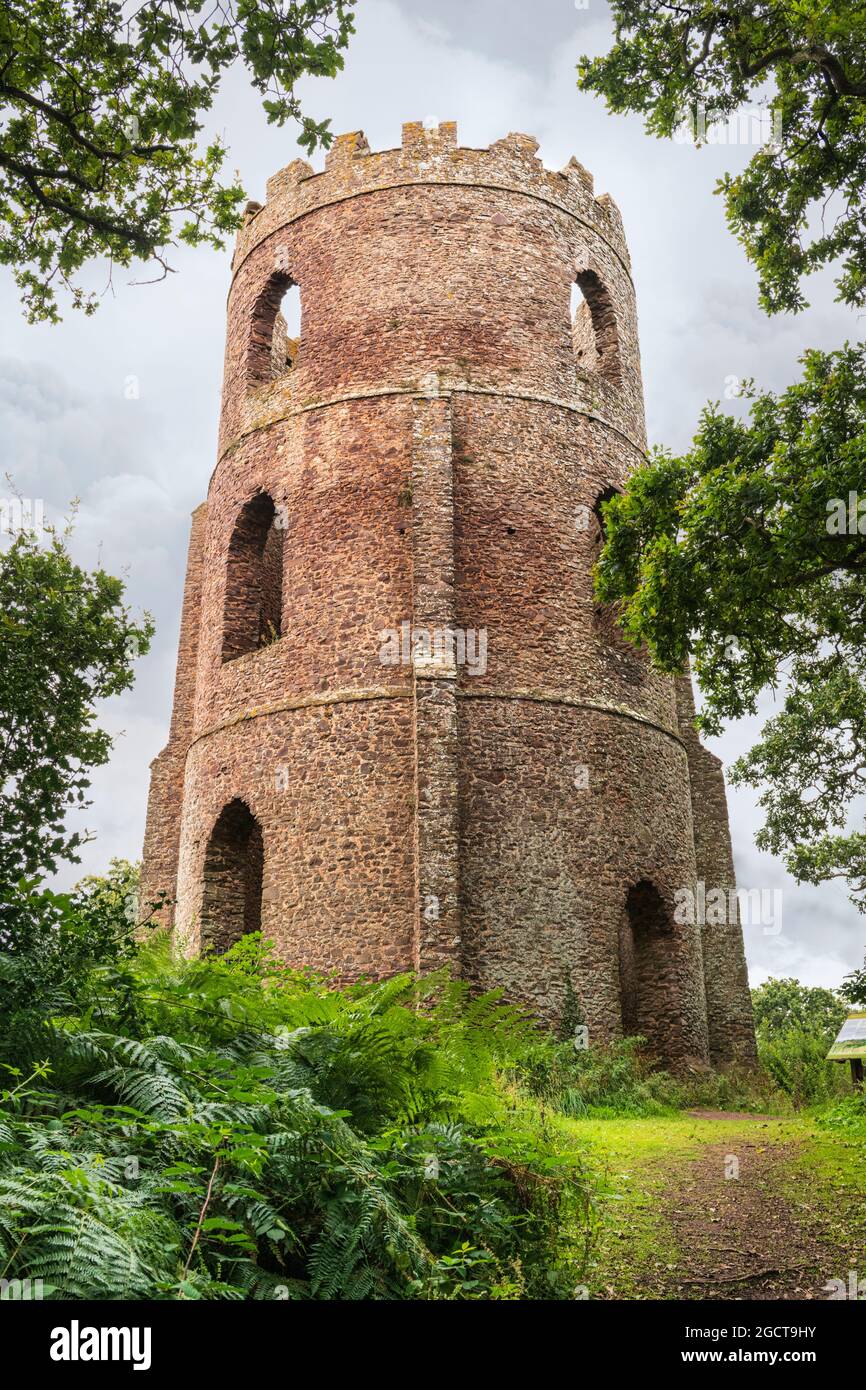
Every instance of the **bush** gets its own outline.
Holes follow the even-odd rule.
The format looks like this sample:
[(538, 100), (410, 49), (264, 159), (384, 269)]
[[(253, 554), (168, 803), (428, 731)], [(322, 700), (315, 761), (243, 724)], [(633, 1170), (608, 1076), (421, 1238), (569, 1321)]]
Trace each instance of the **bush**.
[(563, 1114), (574, 1117), (591, 1115), (599, 1118), (617, 1115), (655, 1115), (670, 1112), (675, 1108), (676, 1083), (668, 1074), (654, 1070), (641, 1051), (642, 1039), (628, 1038), (606, 1045), (598, 1045), (579, 1050), (571, 1043), (562, 1042), (539, 1053), (525, 1070), (523, 1078), (529, 1088)]
[[(53, 1038), (46, 1034), (45, 1020), (52, 1016), (89, 1011), (99, 999), (111, 998), (112, 1016), (126, 1020), (132, 1006), (127, 975), (135, 947), (120, 898), (110, 902), (83, 884), (74, 894), (55, 893), (35, 880), (21, 880), (16, 885), (0, 886), (0, 1061), (12, 1061), (24, 1069), (46, 1055)], [(115, 876), (131, 886), (138, 877), (132, 866), (124, 865)]]
[(863, 1140), (866, 1144), (866, 1093), (861, 1091), (847, 1096), (819, 1113), (816, 1118), (819, 1124), (830, 1129), (844, 1132), (846, 1136)]
[(0, 1100), (0, 1264), (7, 1278), (43, 1279), (46, 1297), (127, 1299), (496, 1298), (569, 1296), (580, 1273), (576, 1236), (586, 1223), (587, 1184), (572, 1155), (560, 1156), (538, 1106), (517, 1095), (502, 1079), (526, 1051), (544, 1050), (543, 1038), (524, 1017), (489, 995), (472, 1001), (465, 986), (438, 977), (397, 979), (340, 990), (274, 962), (265, 944), (253, 936), (222, 957), (179, 962), (163, 937), (122, 957), (124, 992), (118, 996), (115, 956), (85, 972), (76, 960), (74, 981), (52, 980), (55, 1013), (42, 1030), (48, 1063), (15, 1070)]
[(698, 1069), (678, 1076), (678, 1105), (682, 1108), (698, 1108), (725, 1111), (776, 1113), (790, 1108), (787, 1098), (778, 1089), (773, 1079), (763, 1067), (731, 1065), (722, 1070)]
[(849, 1085), (847, 1067), (825, 1061), (831, 1037), (823, 1033), (801, 1028), (790, 1028), (784, 1031), (758, 1035), (759, 1062), (782, 1092), (789, 1097), (795, 1108), (825, 1104), (834, 1097), (843, 1095)]
[(825, 1037), (829, 1046), (847, 1016), (848, 1007), (835, 991), (826, 988), (805, 986), (795, 979), (790, 978), (771, 978), (751, 991), (756, 1030), (759, 1036), (775, 1036), (798, 1029)]
[(634, 1117), (670, 1114), (682, 1108), (703, 1108), (762, 1111), (784, 1104), (770, 1077), (755, 1068), (730, 1068), (720, 1072), (704, 1067), (683, 1070), (674, 1075), (660, 1068), (647, 1051), (644, 1038), (631, 1037), (605, 1045), (597, 1045), (580, 1051), (565, 1043), (543, 1049), (534, 1058), (526, 1059), (521, 1079), (525, 1086), (560, 1112), (573, 1117), (590, 1116), (596, 1118)]
[(823, 1104), (846, 1092), (848, 1069), (826, 1061), (826, 1055), (848, 1012), (847, 1006), (834, 990), (805, 986), (793, 978), (771, 979), (752, 991), (760, 1064), (795, 1108)]

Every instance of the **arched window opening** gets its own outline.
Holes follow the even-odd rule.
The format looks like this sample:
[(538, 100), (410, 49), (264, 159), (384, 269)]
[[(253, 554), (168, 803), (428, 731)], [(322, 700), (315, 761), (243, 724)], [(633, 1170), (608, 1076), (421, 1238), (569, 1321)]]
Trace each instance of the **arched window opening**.
[[(281, 310), (276, 316), (272, 341), (271, 364), (271, 379), (275, 379), (294, 368), (300, 345), (300, 333), (295, 336), (291, 336), (287, 319)], [(298, 287), (294, 287), (295, 294)]]
[(652, 1053), (665, 1058), (669, 1049), (669, 1021), (675, 1012), (672, 925), (668, 910), (657, 887), (649, 880), (641, 880), (629, 889), (619, 933), (619, 960), (622, 1030), (624, 1035), (645, 1037)]
[[(628, 640), (619, 625), (621, 606), (616, 603), (604, 603), (596, 599), (593, 609), (593, 626), (601, 644), (599, 649), (608, 670), (619, 680), (630, 686), (639, 687), (644, 684), (650, 668), (648, 651), (645, 646), (638, 647)], [(598, 563), (606, 535), (605, 504), (621, 494), (620, 488), (608, 486), (598, 493), (591, 509), (589, 562), (593, 570)]]
[(595, 372), (598, 368), (599, 354), (589, 306), (578, 284), (575, 280), (571, 287), (570, 315), (572, 326), (572, 337), (575, 357), (578, 367), (585, 372)]
[(222, 954), (249, 932), (260, 931), (264, 861), (264, 847), (261, 827), (245, 802), (236, 798), (224, 808), (213, 827), (205, 854), (201, 916), (201, 949), (208, 948)]
[(255, 303), (252, 313), (247, 366), (248, 387), (253, 388), (278, 378), (294, 368), (297, 362), (301, 341), (301, 303), (299, 287), (285, 271), (275, 271)]
[(285, 527), (271, 497), (265, 493), (259, 493), (243, 507), (236, 523), (228, 550), (223, 629), (222, 661), (226, 662), (278, 640), (282, 629), (282, 600)]
[(570, 310), (573, 344), (576, 364), (583, 373), (600, 375), (610, 380), (618, 380), (620, 375), (619, 342), (615, 312), (610, 294), (594, 270), (578, 272), (572, 285)]
[(609, 485), (598, 494), (593, 505), (592, 510), (596, 525), (595, 543), (600, 547), (606, 537), (606, 527), (604, 515), (604, 506), (614, 498), (621, 495), (620, 489)]

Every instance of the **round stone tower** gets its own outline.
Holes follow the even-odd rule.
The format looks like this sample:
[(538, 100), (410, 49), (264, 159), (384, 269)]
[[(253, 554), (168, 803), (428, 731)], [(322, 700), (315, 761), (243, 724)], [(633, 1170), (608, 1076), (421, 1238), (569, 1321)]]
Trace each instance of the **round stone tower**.
[[(259, 926), (289, 962), (349, 979), (448, 965), (482, 988), (499, 986), (549, 1021), (586, 1022), (590, 1041), (641, 1032), (664, 1058), (751, 1059), (754, 1041), (739, 921), (711, 927), (678, 909), (699, 884), (734, 887), (722, 771), (693, 733), (690, 684), (656, 675), (593, 598), (592, 569), (601, 541), (601, 506), (644, 454), (645, 436), (634, 293), (619, 211), (575, 159), (557, 174), (542, 167), (533, 138), (513, 133), (488, 149), (459, 148), (453, 123), (431, 130), (409, 123), (399, 149), (371, 153), (361, 132), (337, 138), (321, 174), (297, 160), (269, 181), (265, 206), (250, 203), (233, 262), (218, 459), (206, 502), (194, 513), (170, 742), (153, 765), (142, 891), (172, 899), (174, 927), (188, 949), (226, 945)], [(301, 297), (300, 338), (289, 338), (280, 309), (287, 290)]]

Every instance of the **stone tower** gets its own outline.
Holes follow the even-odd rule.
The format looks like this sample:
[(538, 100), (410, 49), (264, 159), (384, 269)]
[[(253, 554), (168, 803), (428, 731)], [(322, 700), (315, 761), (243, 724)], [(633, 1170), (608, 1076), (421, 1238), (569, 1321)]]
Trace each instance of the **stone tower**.
[[(360, 132), (337, 138), (321, 174), (299, 159), (268, 181), (266, 205), (249, 204), (233, 260), (218, 457), (207, 498), (193, 516), (170, 741), (152, 766), (143, 894), (168, 893), (184, 949), (225, 945), (259, 925), (288, 961), (347, 979), (449, 965), (480, 987), (499, 986), (547, 1020), (584, 1017), (592, 1041), (640, 1031), (665, 1058), (752, 1059), (754, 1038), (740, 926), (678, 921), (677, 896), (700, 881), (730, 889), (734, 881), (722, 769), (693, 732), (690, 683), (656, 675), (593, 598), (591, 570), (601, 541), (600, 503), (622, 484), (646, 448), (634, 293), (620, 213), (576, 159), (556, 174), (539, 163), (535, 139), (515, 133), (485, 149), (459, 148), (452, 123), (431, 130), (410, 123), (399, 148), (373, 153)], [(301, 338), (289, 340), (280, 307), (287, 290), (301, 297)]]

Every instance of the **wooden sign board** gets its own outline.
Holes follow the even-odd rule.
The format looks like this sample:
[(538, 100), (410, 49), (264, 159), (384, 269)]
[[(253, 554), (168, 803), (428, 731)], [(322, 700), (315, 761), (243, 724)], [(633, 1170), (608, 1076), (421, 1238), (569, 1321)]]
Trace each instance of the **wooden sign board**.
[(828, 1060), (841, 1061), (862, 1060), (866, 1059), (866, 1010), (853, 1012), (849, 1015), (826, 1056)]

